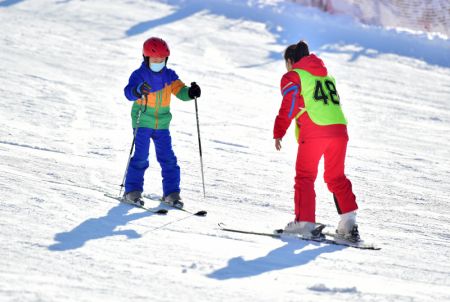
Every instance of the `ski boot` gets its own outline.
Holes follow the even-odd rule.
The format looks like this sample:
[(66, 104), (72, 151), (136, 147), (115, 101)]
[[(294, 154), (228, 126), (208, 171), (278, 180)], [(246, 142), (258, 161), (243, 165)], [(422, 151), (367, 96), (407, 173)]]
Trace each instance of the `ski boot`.
[(163, 197), (162, 200), (164, 202), (174, 207), (179, 208), (183, 208), (184, 204), (181, 200), (180, 193), (178, 192), (173, 192), (168, 195)]
[(285, 234), (296, 234), (301, 236), (305, 238), (315, 239), (319, 239), (324, 238), (322, 231), (325, 226), (323, 225), (310, 222), (302, 221), (298, 221), (294, 220), (294, 221), (288, 223), (284, 229), (283, 232)]
[(132, 192), (125, 193), (123, 197), (123, 202), (138, 206), (144, 206), (144, 201), (142, 198), (142, 192), (138, 191), (130, 191)]
[(356, 213), (357, 212), (353, 211), (341, 215), (341, 219), (338, 225), (338, 227), (336, 231), (337, 236), (342, 239), (352, 242), (357, 242), (361, 241), (358, 229), (358, 225), (356, 223)]

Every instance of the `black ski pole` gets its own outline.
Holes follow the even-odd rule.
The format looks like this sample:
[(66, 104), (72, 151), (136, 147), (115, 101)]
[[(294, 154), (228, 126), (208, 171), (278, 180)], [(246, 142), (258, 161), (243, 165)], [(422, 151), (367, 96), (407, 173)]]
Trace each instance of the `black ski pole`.
[(195, 109), (196, 113), (197, 129), (198, 139), (199, 147), (199, 151), (201, 168), (202, 180), (204, 197), (206, 197), (205, 189), (204, 174), (203, 168), (202, 151), (200, 135), (199, 121), (198, 112), (197, 97), (195, 97)]
[(142, 102), (137, 113), (136, 126), (133, 132), (133, 138), (129, 155), (127, 163), (122, 182), (120, 186), (119, 198), (120, 196), (121, 198), (122, 190), (123, 190), (125, 181), (131, 158), (134, 148), (136, 137), (137, 131), (139, 127), (140, 119), (141, 114), (145, 112), (147, 108), (147, 95), (144, 95), (145, 101), (145, 107), (143, 111), (142, 110)]

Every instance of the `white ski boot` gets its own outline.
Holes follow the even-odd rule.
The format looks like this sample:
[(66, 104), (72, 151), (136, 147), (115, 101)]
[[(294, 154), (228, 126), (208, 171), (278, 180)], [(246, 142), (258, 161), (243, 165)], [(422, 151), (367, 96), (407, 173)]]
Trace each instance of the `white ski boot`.
[(288, 223), (285, 228), (284, 227), (283, 233), (290, 234), (296, 234), (300, 235), (305, 238), (319, 238), (323, 237), (323, 235), (320, 231), (324, 228), (319, 224), (305, 221), (297, 221), (293, 221)]
[(351, 242), (358, 242), (361, 240), (360, 237), (357, 224), (356, 223), (356, 211), (346, 213), (342, 214), (337, 228), (336, 233), (340, 238), (347, 240)]

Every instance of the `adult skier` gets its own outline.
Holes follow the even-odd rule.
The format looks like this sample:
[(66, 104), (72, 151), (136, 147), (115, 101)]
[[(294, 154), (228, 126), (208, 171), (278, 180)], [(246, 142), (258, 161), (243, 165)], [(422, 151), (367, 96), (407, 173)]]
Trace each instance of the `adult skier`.
[(295, 208), (295, 219), (286, 226), (284, 231), (288, 233), (298, 233), (305, 236), (312, 236), (311, 232), (316, 228), (315, 211), (316, 206), (314, 184), (318, 171), (319, 160), (324, 156), (324, 178), (328, 188), (333, 195), (340, 218), (336, 231), (339, 236), (351, 241), (359, 241), (358, 227), (356, 223), (356, 210), (358, 209), (350, 180), (344, 175), (344, 166), (348, 137), (346, 126), (347, 122), (341, 107), (341, 103), (334, 79), (328, 72), (322, 60), (315, 55), (310, 53), (307, 43), (303, 40), (298, 43), (291, 45), (285, 50), (284, 57), (287, 70), (281, 80), (282, 103), (274, 124), (274, 132), (275, 146), (276, 150), (281, 150), (281, 142), (292, 120), (295, 119), (298, 144), (298, 150), (296, 163), (295, 190), (294, 200)]
[(150, 139), (155, 145), (156, 157), (161, 167), (163, 194), (163, 201), (178, 207), (183, 207), (180, 195), (180, 168), (177, 163), (177, 159), (172, 148), (172, 142), (169, 127), (172, 116), (170, 110), (171, 94), (183, 101), (188, 101), (201, 96), (201, 88), (194, 81), (189, 88), (181, 81), (174, 70), (167, 68), (167, 62), (170, 55), (169, 47), (163, 39), (156, 37), (151, 37), (143, 43), (143, 61), (140, 67), (131, 74), (128, 84), (124, 89), (125, 96), (130, 101), (134, 102), (131, 110), (132, 126), (136, 133), (134, 154), (130, 161), (125, 178), (125, 187), (124, 200), (129, 203), (143, 205), (142, 196), (145, 170), (149, 167), (149, 155)]

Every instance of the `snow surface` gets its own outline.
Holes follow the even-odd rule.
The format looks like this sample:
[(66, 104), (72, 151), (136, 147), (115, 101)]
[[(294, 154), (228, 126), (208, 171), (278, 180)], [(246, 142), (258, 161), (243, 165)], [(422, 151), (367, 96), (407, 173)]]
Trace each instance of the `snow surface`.
[[(0, 0), (0, 92), (3, 99), (0, 105), (0, 211), (0, 301), (446, 301), (450, 301), (450, 139), (450, 41), (358, 25), (347, 18), (329, 16), (314, 9), (274, 0), (260, 1), (217, 0), (211, 1), (105, 1)], [(291, 240), (283, 240), (219, 231), (217, 222), (262, 232), (282, 227), (293, 218), (293, 183), (296, 146), (292, 128), (284, 139), (282, 152), (275, 151), (272, 135), (273, 122), (280, 102), (279, 81), (285, 70), (281, 55), (284, 47), (305, 37), (335, 75), (349, 124), (350, 139), (346, 170), (360, 204), (359, 221), (361, 236), (383, 247), (381, 251), (370, 251)], [(172, 101), (172, 132), (174, 147), (182, 169), (182, 192), (187, 208), (209, 210), (207, 218), (194, 217), (176, 210), (163, 217), (124, 205), (104, 196), (104, 192), (118, 193), (131, 142), (130, 105), (122, 94), (129, 75), (140, 63), (142, 42), (149, 36), (162, 36), (169, 42), (172, 53), (169, 63), (186, 83), (197, 81), (203, 90), (199, 108), (207, 197), (203, 198), (193, 102)], [(317, 218), (332, 229), (338, 221), (332, 198), (320, 176), (317, 181)], [(161, 173), (152, 151), (145, 187), (147, 193), (161, 194)]]

